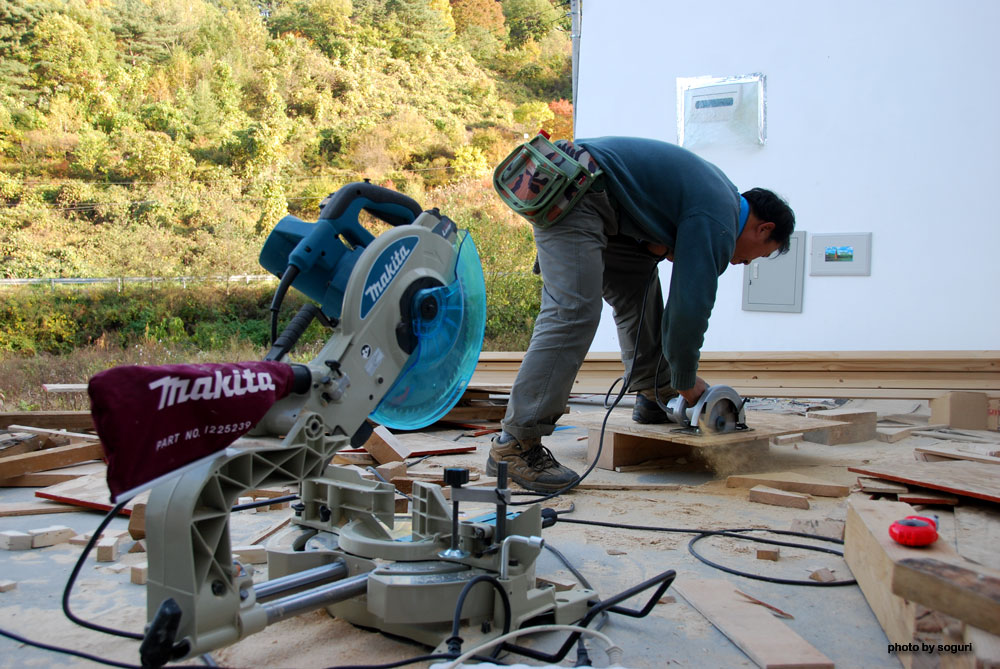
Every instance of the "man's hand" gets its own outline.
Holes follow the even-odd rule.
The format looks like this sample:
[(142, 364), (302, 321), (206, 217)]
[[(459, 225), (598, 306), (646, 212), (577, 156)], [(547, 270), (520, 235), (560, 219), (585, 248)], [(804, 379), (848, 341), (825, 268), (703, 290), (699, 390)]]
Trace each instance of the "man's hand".
[(695, 385), (691, 388), (684, 390), (679, 390), (680, 395), (683, 396), (686, 402), (689, 407), (695, 404), (709, 387), (707, 383), (700, 377), (697, 376)]

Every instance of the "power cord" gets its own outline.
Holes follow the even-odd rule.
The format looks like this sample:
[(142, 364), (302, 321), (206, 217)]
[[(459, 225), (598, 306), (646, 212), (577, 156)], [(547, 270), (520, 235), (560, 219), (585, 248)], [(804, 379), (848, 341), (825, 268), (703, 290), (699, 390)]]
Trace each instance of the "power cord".
[[(571, 483), (557, 491), (541, 495), (535, 499), (521, 502), (512, 502), (507, 506), (520, 506), (533, 504), (555, 498), (577, 487), (595, 469), (603, 451), (603, 444), (606, 431), (606, 425), (613, 411), (618, 405), (626, 393), (631, 382), (631, 365), (624, 375), (614, 381), (605, 396), (604, 406), (606, 413), (601, 425), (598, 447), (595, 456), (584, 473)], [(658, 273), (658, 265), (654, 265), (644, 288), (641, 308), (638, 322), (633, 363), (638, 352), (641, 339), (642, 324), (644, 320), (648, 292), (654, 278)], [(609, 406), (608, 399), (620, 380), (621, 388), (613, 401)]]
[(567, 631), (595, 637), (604, 642), (607, 647), (606, 651), (613, 666), (619, 664), (624, 651), (607, 636), (599, 631), (576, 625), (548, 624), (517, 629), (495, 638), (461, 655), (442, 667), (440, 669), (453, 669), (466, 660), (483, 651), (495, 646), (500, 646), (509, 639), (528, 634), (556, 631)]
[(843, 557), (843, 553), (834, 549), (808, 544), (785, 542), (742, 534), (750, 532), (764, 532), (786, 536), (795, 536), (843, 545), (843, 541), (829, 537), (793, 531), (762, 528), (741, 528), (718, 530), (709, 530), (638, 525), (566, 518), (561, 517), (565, 512), (552, 512), (548, 517), (554, 516), (558, 522), (639, 531), (692, 534), (696, 535), (688, 544), (688, 550), (695, 558), (712, 567), (739, 576), (778, 584), (817, 587), (832, 587), (853, 585), (857, 583), (854, 579), (823, 582), (808, 580), (785, 579), (760, 575), (734, 569), (709, 560), (695, 550), (694, 546), (698, 541), (715, 536), (723, 536), (742, 540), (827, 553)]

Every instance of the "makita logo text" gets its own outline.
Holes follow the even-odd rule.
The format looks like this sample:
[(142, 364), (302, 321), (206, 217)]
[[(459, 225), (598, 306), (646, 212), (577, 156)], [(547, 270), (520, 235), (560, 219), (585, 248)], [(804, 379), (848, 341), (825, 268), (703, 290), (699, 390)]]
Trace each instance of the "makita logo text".
[(405, 262), (412, 250), (410, 247), (402, 246), (395, 250), (386, 265), (384, 270), (375, 282), (365, 287), (364, 291), (367, 297), (373, 302), (377, 301)]
[(277, 389), (270, 374), (266, 372), (255, 372), (248, 369), (240, 370), (233, 370), (231, 374), (225, 374), (220, 370), (215, 371), (214, 375), (188, 379), (172, 376), (163, 377), (149, 384), (150, 390), (160, 390), (159, 410), (189, 401), (218, 399)]

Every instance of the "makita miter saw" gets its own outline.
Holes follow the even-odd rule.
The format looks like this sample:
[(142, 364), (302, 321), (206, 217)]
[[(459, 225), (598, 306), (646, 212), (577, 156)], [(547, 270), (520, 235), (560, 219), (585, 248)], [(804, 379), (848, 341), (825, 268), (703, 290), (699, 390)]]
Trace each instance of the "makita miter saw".
[[(181, 409), (211, 405), (249, 387), (280, 389), (283, 358), (316, 316), (333, 330), (317, 357), (287, 374), (290, 392), (268, 409), (245, 438), (191, 464), (153, 488), (146, 511), (149, 622), (141, 651), (143, 665), (153, 667), (229, 645), (279, 620), (321, 608), (358, 625), (375, 628), (453, 653), (462, 645), (456, 631), (460, 620), (467, 638), (489, 639), (537, 620), (585, 625), (604, 610), (636, 616), (646, 615), (675, 576), (671, 570), (605, 601), (583, 586), (558, 592), (535, 581), (535, 561), (543, 546), (541, 508), (537, 505), (512, 507), (502, 466), (495, 487), (467, 488), (467, 470), (447, 471), (450, 504), (439, 486), (414, 482), (409, 518), (402, 522), (394, 515), (395, 486), (364, 478), (357, 471), (328, 464), (337, 449), (366, 442), (372, 421), (399, 429), (417, 429), (436, 421), (460, 399), (478, 360), (485, 324), (485, 285), (473, 239), (436, 211), (424, 211), (408, 197), (366, 182), (347, 185), (328, 198), (316, 224), (286, 216), (271, 234), (261, 253), (261, 264), (281, 278), (272, 307), (275, 313), (292, 285), (320, 304), (304, 307), (275, 341), (262, 370), (206, 371), (189, 381), (172, 372), (168, 377)], [(291, 533), (268, 547), (268, 581), (254, 584), (251, 568), (233, 560), (229, 531), (229, 511), (244, 490), (299, 483)], [(174, 436), (155, 443), (158, 455), (205, 434), (203, 428), (177, 428)], [(376, 238), (357, 223), (362, 209), (394, 226)], [(656, 591), (643, 611), (622, 608), (619, 603), (649, 587)], [(459, 520), (459, 502), (489, 505), (467, 520)]]

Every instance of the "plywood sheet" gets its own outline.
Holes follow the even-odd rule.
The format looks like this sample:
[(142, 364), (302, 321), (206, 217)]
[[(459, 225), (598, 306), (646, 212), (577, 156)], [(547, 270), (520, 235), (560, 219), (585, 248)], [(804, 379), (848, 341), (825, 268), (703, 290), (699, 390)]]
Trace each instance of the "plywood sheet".
[(688, 578), (679, 577), (674, 584), (674, 589), (758, 665), (763, 668), (786, 669), (796, 668), (833, 669), (834, 663), (784, 623), (770, 614), (761, 614), (759, 606), (738, 595), (733, 584), (725, 580)]
[(849, 467), (849, 471), (889, 480), (921, 486), (928, 488), (1000, 503), (1000, 477), (993, 467), (974, 462), (962, 461), (948, 461), (944, 462), (903, 462), (877, 466), (873, 465)]
[[(108, 511), (114, 506), (111, 502), (111, 496), (104, 474), (92, 474), (42, 489), (35, 492), (35, 496), (66, 504), (76, 505), (97, 510)], [(133, 507), (138, 503), (146, 503), (150, 493), (144, 492), (131, 499), (122, 510), (125, 515), (130, 515)]]
[[(607, 430), (611, 432), (632, 434), (652, 439), (657, 439), (695, 447), (701, 447), (734, 444), (761, 439), (767, 439), (774, 436), (818, 430), (845, 424), (839, 421), (819, 421), (795, 415), (750, 411), (746, 412), (746, 422), (750, 430), (721, 434), (695, 434), (679, 431), (680, 426), (671, 423), (655, 425), (641, 424), (631, 420), (631, 408), (621, 408), (613, 411), (607, 422)], [(600, 429), (605, 415), (605, 411), (571, 414), (561, 419), (564, 424)]]

